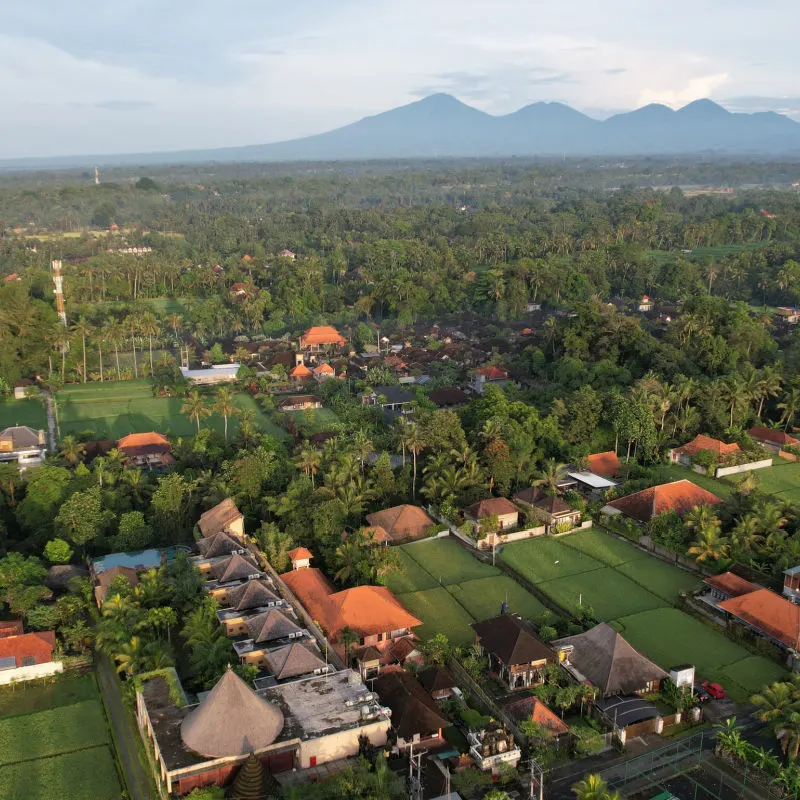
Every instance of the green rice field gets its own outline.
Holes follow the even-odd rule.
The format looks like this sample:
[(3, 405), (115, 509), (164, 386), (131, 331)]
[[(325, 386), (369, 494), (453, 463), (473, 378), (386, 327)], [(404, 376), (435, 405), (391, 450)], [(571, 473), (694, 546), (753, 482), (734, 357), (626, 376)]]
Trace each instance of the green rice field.
[(47, 430), (47, 422), (44, 402), (39, 398), (29, 398), (24, 400), (6, 399), (0, 401), (0, 430), (17, 425), (25, 425), (37, 430), (42, 429)]
[[(196, 434), (196, 424), (181, 413), (183, 398), (154, 398), (150, 385), (146, 380), (131, 381), (81, 384), (65, 386), (57, 393), (56, 398), (60, 436), (85, 433), (98, 440), (116, 440), (130, 433), (154, 431), (180, 436)], [(261, 411), (251, 396), (246, 393), (237, 393), (233, 401), (239, 409), (250, 409), (254, 414), (256, 425), (264, 432), (281, 439), (289, 438), (287, 432), (270, 421)], [(201, 427), (210, 427), (222, 434), (224, 427), (223, 418), (215, 413), (201, 420)], [(236, 432), (238, 423), (236, 417), (229, 420), (229, 436)], [(213, 402), (213, 392), (205, 392), (209, 403)]]

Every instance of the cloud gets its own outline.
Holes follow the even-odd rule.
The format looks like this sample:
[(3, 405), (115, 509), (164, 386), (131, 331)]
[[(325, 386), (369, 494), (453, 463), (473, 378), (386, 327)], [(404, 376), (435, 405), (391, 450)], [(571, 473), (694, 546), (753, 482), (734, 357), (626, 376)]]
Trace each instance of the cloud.
[(800, 97), (740, 96), (724, 99), (723, 103), (730, 111), (749, 113), (771, 111), (786, 115), (800, 121)]
[(155, 104), (148, 101), (143, 101), (107, 100), (95, 104), (95, 108), (113, 111), (137, 111), (149, 108), (154, 108)]
[(659, 103), (675, 108), (683, 106), (697, 99), (708, 98), (715, 94), (717, 89), (728, 82), (730, 77), (727, 73), (719, 73), (690, 78), (680, 88), (658, 89), (645, 88), (639, 96), (639, 105), (646, 105), (652, 103)]
[(618, 67), (614, 68), (610, 68), (603, 71), (605, 75), (616, 75), (626, 73), (628, 70), (624, 67)]

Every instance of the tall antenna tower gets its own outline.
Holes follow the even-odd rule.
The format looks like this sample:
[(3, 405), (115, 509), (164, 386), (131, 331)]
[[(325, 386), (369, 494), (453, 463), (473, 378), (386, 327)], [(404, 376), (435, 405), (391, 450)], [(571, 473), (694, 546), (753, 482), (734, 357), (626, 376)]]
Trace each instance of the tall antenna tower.
[(94, 171), (94, 181), (95, 185), (99, 185), (100, 183), (100, 175), (99, 170), (97, 166), (95, 166)]
[(55, 287), (54, 291), (56, 302), (56, 308), (60, 322), (65, 327), (67, 327), (67, 321), (65, 309), (63, 290), (62, 263), (61, 259), (55, 259), (51, 261), (51, 267), (53, 274), (53, 282)]

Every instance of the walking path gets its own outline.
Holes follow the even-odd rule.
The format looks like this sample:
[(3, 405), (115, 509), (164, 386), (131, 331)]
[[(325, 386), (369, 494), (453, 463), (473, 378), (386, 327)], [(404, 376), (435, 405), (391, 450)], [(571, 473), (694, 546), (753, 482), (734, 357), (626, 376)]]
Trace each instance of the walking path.
[(42, 393), (44, 401), (48, 426), (48, 449), (52, 452), (56, 452), (57, 446), (56, 423), (54, 407), (54, 399), (49, 389), (43, 389)]
[(105, 654), (97, 653), (98, 677), (101, 688), (104, 695), (119, 752), (119, 756), (126, 776), (126, 782), (131, 793), (131, 800), (152, 800), (149, 776), (145, 773), (138, 756), (137, 743), (135, 738), (137, 734), (122, 703), (118, 682), (110, 662)]

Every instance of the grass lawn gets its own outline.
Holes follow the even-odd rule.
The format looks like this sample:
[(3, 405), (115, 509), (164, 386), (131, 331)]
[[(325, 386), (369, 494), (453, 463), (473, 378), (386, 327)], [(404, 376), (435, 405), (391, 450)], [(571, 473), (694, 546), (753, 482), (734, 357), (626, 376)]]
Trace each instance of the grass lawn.
[(574, 574), (543, 583), (538, 587), (560, 605), (576, 614), (580, 612), (581, 606), (591, 606), (597, 618), (606, 621), (664, 606), (665, 602), (610, 567), (606, 567), (587, 574)]
[(38, 398), (28, 398), (21, 400), (8, 399), (0, 401), (0, 430), (13, 426), (25, 425), (35, 429), (47, 429), (47, 422), (44, 402)]
[(423, 625), (414, 630), (424, 640), (430, 639), (438, 633), (443, 633), (452, 644), (461, 646), (473, 643), (475, 639), (474, 633), (469, 626), (474, 620), (443, 586), (429, 590), (413, 592), (398, 595), (398, 599), (408, 610), (422, 621)]
[(14, 685), (0, 687), (0, 719), (66, 706), (97, 698), (97, 690), (93, 680), (82, 677), (67, 677), (44, 684), (36, 681), (22, 682)]
[(755, 471), (755, 475), (759, 482), (759, 490), (774, 495), (782, 500), (789, 500), (796, 503), (800, 501), (800, 462), (792, 463), (786, 462), (776, 456), (773, 467)]
[[(129, 433), (155, 431), (180, 436), (195, 435), (196, 424), (181, 413), (183, 398), (154, 398), (148, 380), (131, 381), (98, 383), (67, 386), (58, 391), (57, 400), (61, 436), (87, 432), (94, 438), (116, 440)], [(238, 409), (253, 410), (257, 426), (266, 433), (282, 440), (288, 439), (288, 433), (270, 421), (261, 411), (249, 393), (237, 393), (233, 400)], [(222, 434), (225, 424), (221, 416), (212, 414), (201, 422), (202, 427), (211, 427)], [(229, 436), (236, 432), (238, 423), (236, 417), (229, 420)], [(211, 404), (214, 392), (204, 392)]]
[(520, 614), (524, 618), (536, 618), (548, 610), (536, 597), (532, 595), (511, 578), (503, 575), (473, 580), (448, 586), (448, 590), (478, 622), (501, 613), (502, 602), (507, 601), (509, 611)]
[(666, 563), (645, 554), (645, 558), (617, 566), (615, 569), (652, 593), (671, 603), (675, 603), (682, 592), (690, 592), (698, 588), (702, 582), (701, 578), (677, 567)]
[(729, 500), (734, 488), (733, 483), (725, 479), (718, 479), (704, 475), (699, 474), (685, 467), (675, 464), (659, 466), (659, 471), (668, 475), (670, 480), (674, 481), (687, 479), (699, 486), (715, 494), (724, 500)]
[(788, 679), (788, 672), (784, 667), (769, 659), (759, 656), (750, 655), (739, 661), (724, 667), (722, 671), (723, 675), (722, 684), (726, 689), (731, 686), (731, 682), (742, 688), (745, 693), (750, 694), (755, 693), (768, 684)]
[(399, 594), (436, 588), (438, 584), (427, 571), (418, 564), (403, 547), (393, 549), (399, 560), (398, 569), (388, 572), (385, 577), (385, 586), (395, 594)]
[(108, 746), (100, 746), (41, 759), (0, 767), (0, 789), (3, 800), (99, 800), (120, 800), (122, 794), (112, 754)]
[[(292, 418), (297, 426), (307, 434), (313, 434), (323, 432), (328, 430), (339, 422), (339, 418), (333, 410), (328, 408), (320, 408), (318, 409), (312, 409), (308, 412), (304, 411), (295, 411), (283, 412), (288, 416)], [(313, 423), (309, 426), (307, 423), (307, 415), (309, 412), (312, 416)]]
[(559, 539), (547, 537), (539, 537), (505, 545), (500, 552), (499, 558), (534, 583), (539, 583), (603, 568), (603, 564), (578, 549), (569, 547)]
[(622, 564), (651, 557), (647, 554), (633, 545), (605, 532), (601, 529), (594, 528), (589, 530), (567, 535), (559, 538), (559, 543), (578, 550), (609, 566), (616, 567)]
[(437, 584), (448, 585), (501, 574), (499, 568), (482, 563), (454, 541), (444, 538), (407, 545), (402, 549), (432, 576)]

